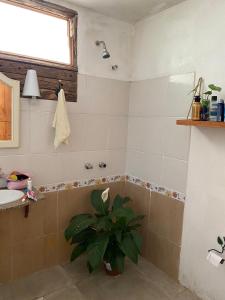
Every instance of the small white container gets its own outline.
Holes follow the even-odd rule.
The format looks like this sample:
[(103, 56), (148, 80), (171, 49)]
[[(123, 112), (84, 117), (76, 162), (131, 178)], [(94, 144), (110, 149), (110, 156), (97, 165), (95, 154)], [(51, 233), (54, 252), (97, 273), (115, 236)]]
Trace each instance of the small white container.
[(27, 183), (27, 189), (28, 191), (32, 191), (32, 179), (30, 178), (28, 178)]

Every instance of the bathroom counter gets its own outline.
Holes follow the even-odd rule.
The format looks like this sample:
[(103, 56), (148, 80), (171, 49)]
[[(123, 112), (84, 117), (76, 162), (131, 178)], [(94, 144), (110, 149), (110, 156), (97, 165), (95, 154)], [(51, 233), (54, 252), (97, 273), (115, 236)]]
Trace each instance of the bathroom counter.
[[(0, 211), (3, 210), (11, 209), (12, 208), (25, 207), (29, 205), (31, 201), (32, 202), (34, 201), (32, 200), (27, 198), (25, 201), (23, 198), (17, 201), (12, 202), (5, 204), (0, 205)], [(37, 196), (37, 201), (41, 200), (45, 198), (43, 194), (36, 189), (35, 188), (33, 189)]]

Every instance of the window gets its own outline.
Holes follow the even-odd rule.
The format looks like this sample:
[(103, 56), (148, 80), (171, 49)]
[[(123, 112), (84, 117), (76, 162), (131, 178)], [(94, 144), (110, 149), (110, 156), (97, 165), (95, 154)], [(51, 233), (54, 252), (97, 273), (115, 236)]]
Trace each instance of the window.
[(57, 62), (60, 63), (71, 64), (70, 55), (70, 47), (68, 29), (68, 21), (64, 19), (23, 8), (4, 3), (0, 3), (0, 27), (5, 29), (0, 31), (0, 51), (2, 52), (36, 58), (44, 60)]
[(38, 74), (41, 93), (41, 98), (54, 100), (57, 98), (55, 92), (58, 80), (61, 80), (65, 91), (67, 100), (70, 101), (76, 101), (76, 80), (77, 76), (76, 57), (76, 27), (77, 13), (74, 11), (61, 6), (50, 3), (40, 0), (0, 0), (0, 71), (10, 78), (20, 80), (22, 89), (27, 69), (34, 68)]

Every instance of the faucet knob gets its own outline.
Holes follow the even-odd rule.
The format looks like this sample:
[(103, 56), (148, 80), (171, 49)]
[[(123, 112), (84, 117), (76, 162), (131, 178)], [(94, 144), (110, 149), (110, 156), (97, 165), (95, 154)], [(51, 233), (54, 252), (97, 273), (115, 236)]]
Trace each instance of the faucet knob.
[(100, 168), (106, 168), (107, 166), (108, 165), (104, 162), (100, 162), (99, 165)]
[(92, 169), (93, 169), (93, 165), (90, 163), (85, 163), (85, 169), (89, 170)]

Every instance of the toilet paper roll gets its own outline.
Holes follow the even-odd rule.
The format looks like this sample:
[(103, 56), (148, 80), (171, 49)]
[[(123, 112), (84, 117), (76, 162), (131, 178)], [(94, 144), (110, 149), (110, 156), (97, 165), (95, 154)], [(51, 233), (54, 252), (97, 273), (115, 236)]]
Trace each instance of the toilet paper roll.
[(214, 251), (210, 251), (208, 254), (207, 259), (213, 266), (218, 267), (223, 259), (224, 259), (222, 255), (223, 254), (220, 254)]

